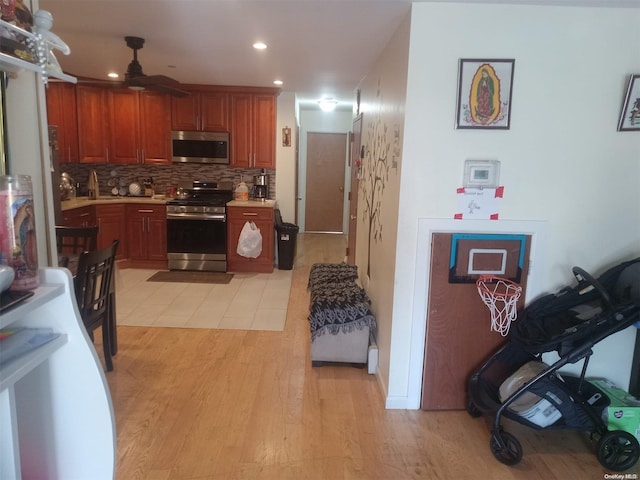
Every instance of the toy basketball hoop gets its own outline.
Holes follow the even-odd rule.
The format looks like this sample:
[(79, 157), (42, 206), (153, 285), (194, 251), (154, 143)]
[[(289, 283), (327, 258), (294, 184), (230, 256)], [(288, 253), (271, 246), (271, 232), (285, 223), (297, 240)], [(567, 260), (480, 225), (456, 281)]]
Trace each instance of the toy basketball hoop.
[(476, 283), (479, 294), (485, 304), (489, 309), (491, 313), (491, 330), (499, 332), (503, 336), (507, 336), (511, 322), (516, 320), (517, 316), (517, 302), (521, 295), (522, 291), (522, 286), (508, 279), (489, 275), (484, 275), (479, 277)]

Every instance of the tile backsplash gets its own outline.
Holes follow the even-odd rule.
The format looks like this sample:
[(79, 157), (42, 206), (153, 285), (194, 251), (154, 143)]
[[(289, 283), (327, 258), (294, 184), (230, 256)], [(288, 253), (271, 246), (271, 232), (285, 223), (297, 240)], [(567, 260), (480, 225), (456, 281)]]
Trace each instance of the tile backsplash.
[[(234, 188), (240, 181), (241, 177), (251, 189), (255, 175), (261, 173), (261, 169), (235, 169), (220, 165), (178, 164), (166, 165), (130, 165), (108, 164), (72, 164), (61, 164), (60, 173), (67, 172), (79, 186), (78, 196), (86, 195), (86, 189), (90, 170), (94, 168), (97, 172), (101, 196), (111, 194), (112, 187), (110, 179), (114, 177), (120, 180), (121, 184), (127, 186), (134, 182), (142, 183), (143, 178), (153, 177), (156, 193), (165, 193), (170, 186), (190, 186), (194, 180), (231, 183)], [(266, 171), (269, 176), (269, 199), (276, 199), (276, 171), (268, 169)]]

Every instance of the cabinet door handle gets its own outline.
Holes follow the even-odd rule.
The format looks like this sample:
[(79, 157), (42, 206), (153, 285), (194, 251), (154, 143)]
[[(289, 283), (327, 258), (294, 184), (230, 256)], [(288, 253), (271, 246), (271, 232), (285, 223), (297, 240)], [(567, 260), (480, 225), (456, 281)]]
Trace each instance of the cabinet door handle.
[(259, 214), (255, 213), (251, 213), (245, 212), (247, 213), (242, 213), (243, 216), (256, 216)]

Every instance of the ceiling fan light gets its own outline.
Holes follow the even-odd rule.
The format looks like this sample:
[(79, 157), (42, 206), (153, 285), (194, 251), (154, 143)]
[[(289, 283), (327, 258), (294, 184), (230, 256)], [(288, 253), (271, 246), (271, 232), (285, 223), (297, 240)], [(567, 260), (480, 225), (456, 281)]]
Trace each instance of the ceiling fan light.
[(318, 103), (322, 111), (327, 112), (329, 112), (334, 111), (338, 103), (337, 101), (331, 98), (326, 98), (319, 100)]

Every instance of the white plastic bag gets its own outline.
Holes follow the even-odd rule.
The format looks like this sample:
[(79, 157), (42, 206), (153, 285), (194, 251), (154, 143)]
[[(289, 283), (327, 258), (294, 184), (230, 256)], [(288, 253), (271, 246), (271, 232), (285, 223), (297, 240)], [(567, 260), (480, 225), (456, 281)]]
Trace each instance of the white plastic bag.
[(254, 222), (247, 221), (243, 227), (239, 237), (237, 248), (237, 253), (243, 257), (256, 258), (261, 254), (262, 248), (262, 236), (259, 229)]

